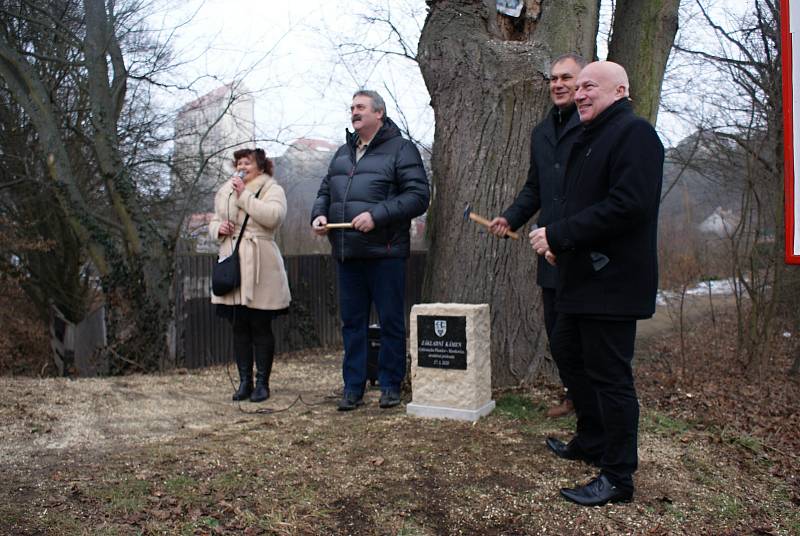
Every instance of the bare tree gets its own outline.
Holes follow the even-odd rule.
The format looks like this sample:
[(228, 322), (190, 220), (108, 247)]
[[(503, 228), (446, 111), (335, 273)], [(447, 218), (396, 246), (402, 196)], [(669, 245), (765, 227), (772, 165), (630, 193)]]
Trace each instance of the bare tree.
[[(35, 147), (36, 137), (22, 110), (5, 91), (0, 90), (0, 123), (4, 126), (0, 130), (0, 236), (0, 271), (21, 286), (38, 312), (39, 321), (46, 321), (49, 305), (54, 304), (69, 320), (76, 321), (83, 317), (88, 301), (88, 279), (83, 270), (86, 256), (57, 201), (57, 193), (50, 183), (39, 180), (46, 172), (46, 160), (30, 148)], [(75, 150), (70, 144), (68, 151)]]
[[(166, 329), (170, 312), (169, 288), (172, 265), (171, 233), (158, 221), (169, 210), (164, 198), (163, 121), (151, 106), (149, 89), (155, 75), (170, 64), (168, 49), (150, 39), (143, 21), (147, 5), (139, 0), (107, 4), (101, 0), (55, 0), (45, 3), (26, 0), (5, 2), (0, 10), (0, 75), (6, 110), (13, 111), (16, 125), (28, 132), (28, 150), (18, 149), (6, 157), (23, 156), (22, 161), (6, 184), (13, 184), (16, 176), (28, 178), (37, 203), (15, 204), (20, 226), (32, 229), (38, 204), (39, 216), (49, 215), (41, 233), (65, 259), (62, 263), (47, 262), (48, 269), (67, 267), (63, 280), (41, 287), (39, 291), (61, 287), (75, 302), (65, 309), (78, 318), (86, 308), (85, 295), (78, 292), (87, 259), (98, 276), (109, 315), (109, 353), (120, 358), (112, 360), (113, 370), (135, 366), (146, 370), (157, 366), (166, 349)], [(23, 269), (32, 285), (39, 281), (36, 259), (26, 254)]]
[[(262, 65), (282, 37), (242, 68), (222, 89), (221, 102), (193, 124), (174, 129), (177, 115), (163, 104), (165, 93), (176, 100), (217, 79), (212, 73), (180, 85), (170, 81), (180, 64), (173, 58), (169, 41), (158, 41), (157, 35), (174, 35), (148, 26), (149, 0), (106, 2), (99, 0), (13, 0), (0, 5), (0, 115), (9, 128), (0, 130), (0, 157), (5, 165), (0, 172), (0, 229), (13, 238), (0, 244), (0, 265), (18, 279), (44, 315), (52, 302), (70, 321), (80, 321), (92, 301), (106, 303), (112, 371), (157, 368), (166, 352), (166, 335), (172, 311), (170, 294), (175, 246), (186, 215), (208, 209), (214, 188), (229, 175), (231, 151), (241, 142), (256, 143), (274, 140), (256, 134), (251, 105), (248, 117), (236, 117), (241, 105), (270, 88), (249, 91), (241, 82), (249, 72)], [(248, 134), (228, 137), (216, 127), (231, 118), (247, 125)]]
[(784, 265), (783, 172), (783, 136), (779, 15), (779, 2), (772, 0), (754, 0), (744, 16), (738, 18), (711, 11), (706, 2), (697, 1), (695, 5), (701, 18), (716, 37), (715, 47), (698, 48), (689, 43), (677, 43), (678, 52), (714, 70), (703, 90), (704, 95), (695, 95), (692, 100), (702, 104), (694, 114), (697, 130), (702, 133), (708, 148), (692, 164), (727, 179), (740, 178), (741, 184), (733, 185), (740, 193), (738, 208), (741, 217), (729, 236), (727, 254), (730, 260), (730, 273), (736, 284), (738, 331), (738, 350), (743, 366), (755, 377), (769, 364), (780, 323), (789, 322), (796, 330), (800, 323), (796, 300), (800, 290), (800, 270)]
[(325, 35), (334, 53), (328, 84), (346, 84), (346, 91), (351, 93), (355, 88), (368, 87), (379, 90), (387, 102), (395, 106), (390, 115), (406, 137), (410, 138), (428, 157), (431, 152), (430, 136), (433, 131), (433, 121), (426, 101), (421, 102), (421, 109), (414, 110), (420, 103), (411, 98), (417, 91), (409, 92), (407, 88), (416, 86), (416, 80), (422, 85), (417, 63), (417, 41), (424, 16), (424, 5), (419, 1), (368, 0), (354, 15), (363, 23), (344, 32), (336, 28), (326, 28), (320, 32)]
[(678, 27), (678, 11), (680, 0), (617, 0), (613, 18), (612, 35), (609, 43), (608, 60), (624, 65), (627, 70), (633, 92), (632, 96), (635, 111), (655, 125), (660, 101), (661, 87), (670, 52)]

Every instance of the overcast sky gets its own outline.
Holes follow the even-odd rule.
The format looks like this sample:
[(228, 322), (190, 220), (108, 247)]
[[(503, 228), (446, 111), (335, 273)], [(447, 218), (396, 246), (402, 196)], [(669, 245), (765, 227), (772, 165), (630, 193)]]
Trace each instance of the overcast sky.
[[(366, 43), (381, 46), (386, 34), (365, 22), (364, 17), (375, 14), (368, 6), (369, 2), (357, 0), (316, 2), (289, 2), (281, 0), (261, 0), (257, 2), (241, 0), (190, 0), (179, 4), (167, 5), (152, 19), (166, 28), (188, 21), (177, 29), (174, 41), (175, 55), (187, 62), (175, 75), (175, 82), (184, 83), (194, 79), (193, 91), (175, 94), (175, 98), (188, 101), (234, 79), (243, 78), (245, 86), (253, 92), (257, 103), (256, 118), (260, 138), (278, 137), (286, 143), (301, 136), (343, 141), (345, 128), (349, 127), (349, 106), (353, 91), (360, 86), (376, 89), (386, 97), (389, 115), (397, 120), (399, 114), (390, 93), (395, 96), (414, 135), (429, 144), (433, 137), (433, 115), (428, 105), (428, 96), (416, 65), (408, 59), (386, 56), (377, 66), (361, 61), (358, 55), (342, 55), (350, 50), (337, 46), (347, 42)], [(385, 0), (372, 3), (380, 7), (378, 14), (390, 13), (405, 34), (413, 36), (412, 44), (415, 48), (425, 11), (424, 0)], [(275, 146), (272, 152), (280, 152), (280, 147)]]
[[(176, 82), (194, 81), (192, 91), (175, 94), (176, 107), (223, 84), (242, 77), (247, 88), (255, 93), (257, 136), (289, 142), (298, 137), (314, 137), (342, 142), (345, 128), (349, 127), (348, 110), (352, 92), (359, 86), (378, 90), (386, 97), (389, 116), (407, 123), (414, 137), (428, 144), (433, 140), (433, 114), (421, 75), (412, 61), (390, 55), (383, 57), (378, 65), (352, 53), (352, 47), (341, 46), (347, 43), (357, 43), (399, 50), (387, 33), (385, 26), (367, 23), (366, 17), (388, 15), (408, 38), (413, 54), (425, 15), (425, 0), (328, 0), (324, 2), (291, 2), (284, 0), (188, 0), (165, 3), (152, 20), (168, 29), (182, 23), (175, 33), (175, 54), (187, 63), (176, 74)], [(672, 144), (688, 133), (687, 128), (667, 114), (660, 114), (658, 127), (667, 144)], [(681, 20), (681, 32), (690, 32), (693, 42), (711, 39), (690, 20)], [(742, 0), (715, 0), (718, 6), (741, 11), (749, 2)], [(603, 32), (608, 23), (603, 20), (597, 52), (602, 59), (606, 53)], [(281, 145), (272, 144), (270, 153), (281, 153)], [(603, 16), (607, 19), (609, 0), (604, 0)]]

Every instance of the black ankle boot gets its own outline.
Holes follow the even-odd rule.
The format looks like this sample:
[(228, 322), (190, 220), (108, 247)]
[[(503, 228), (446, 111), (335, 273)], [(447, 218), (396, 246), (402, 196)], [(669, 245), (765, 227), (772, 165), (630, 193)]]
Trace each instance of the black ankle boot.
[(248, 399), (253, 391), (253, 380), (252, 375), (248, 378), (240, 378), (240, 383), (235, 393), (233, 394), (232, 399), (234, 401), (239, 401)]
[(250, 402), (259, 402), (267, 400), (270, 396), (270, 390), (267, 384), (265, 383), (257, 376), (255, 388), (250, 396)]
[(256, 383), (255, 388), (250, 396), (250, 402), (260, 402), (266, 400), (270, 397), (269, 379), (273, 362), (273, 353), (269, 347), (258, 345), (255, 348), (256, 376)]
[(242, 354), (238, 352), (236, 359), (240, 382), (238, 388), (232, 397), (233, 401), (247, 400), (253, 391), (253, 363), (252, 350), (248, 348), (249, 352)]

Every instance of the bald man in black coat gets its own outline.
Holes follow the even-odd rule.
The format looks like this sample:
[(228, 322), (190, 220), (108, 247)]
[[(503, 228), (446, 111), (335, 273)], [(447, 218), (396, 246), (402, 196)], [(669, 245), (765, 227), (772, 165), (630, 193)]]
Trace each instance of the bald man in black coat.
[(546, 446), (559, 457), (590, 462), (601, 468), (600, 474), (586, 485), (560, 491), (570, 501), (589, 506), (632, 500), (634, 487), (632, 476), (638, 465), (637, 444), (639, 407), (631, 369), (637, 320), (653, 315), (657, 288), (657, 224), (664, 158), (664, 147), (650, 123), (634, 114), (628, 96), (628, 79), (623, 67), (611, 62), (590, 63), (578, 76), (575, 100), (584, 130), (573, 145), (566, 172), (560, 212), (552, 223), (529, 234), (534, 250), (558, 266), (559, 277), (556, 302), (558, 317), (550, 345), (564, 380), (573, 397), (577, 415), (576, 435), (567, 443), (548, 437)]

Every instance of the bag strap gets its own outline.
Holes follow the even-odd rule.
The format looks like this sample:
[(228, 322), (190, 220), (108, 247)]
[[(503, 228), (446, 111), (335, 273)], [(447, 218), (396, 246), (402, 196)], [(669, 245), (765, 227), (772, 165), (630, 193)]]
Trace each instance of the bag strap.
[[(239, 246), (247, 224), (250, 216), (247, 212), (244, 220), (238, 237), (234, 248), (231, 255), (238, 253)], [(256, 193), (255, 196), (257, 199), (265, 185), (262, 185)]]

